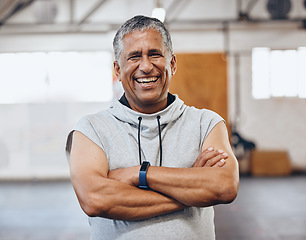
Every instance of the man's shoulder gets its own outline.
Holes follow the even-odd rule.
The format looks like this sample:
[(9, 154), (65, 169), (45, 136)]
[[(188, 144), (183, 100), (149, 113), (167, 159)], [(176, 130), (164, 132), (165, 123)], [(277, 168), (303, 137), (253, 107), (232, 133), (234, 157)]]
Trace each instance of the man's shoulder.
[(85, 120), (89, 121), (102, 120), (108, 118), (112, 117), (111, 116), (111, 115), (108, 110), (109, 109), (104, 109), (102, 110), (101, 110), (95, 113), (88, 114), (84, 116), (79, 120), (82, 121), (87, 121)]
[(105, 127), (110, 124), (112, 116), (107, 110), (101, 110), (101, 111), (91, 114), (86, 115), (79, 119), (79, 120), (76, 124), (75, 129), (92, 129), (92, 128), (96, 130), (98, 129), (101, 130), (101, 128)]
[(191, 116), (204, 116), (211, 117), (209, 116), (214, 117), (219, 115), (219, 114), (212, 110), (204, 108), (199, 108), (192, 106), (187, 106), (186, 109), (185, 114)]

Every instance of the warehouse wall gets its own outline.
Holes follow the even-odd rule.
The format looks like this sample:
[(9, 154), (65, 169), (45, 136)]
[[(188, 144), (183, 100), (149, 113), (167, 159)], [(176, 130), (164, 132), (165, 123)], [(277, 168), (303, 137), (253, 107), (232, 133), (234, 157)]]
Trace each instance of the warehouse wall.
[[(255, 142), (259, 150), (284, 150), (288, 151), (294, 169), (302, 170), (306, 170), (306, 152), (305, 148), (306, 130), (305, 124), (306, 120), (306, 99), (290, 98), (277, 98), (262, 100), (257, 100), (252, 98), (252, 83), (251, 52), (252, 48), (262, 46), (269, 47), (275, 49), (295, 49), (306, 44), (306, 30), (285, 29), (267, 30), (254, 29), (232, 30), (230, 34), (230, 43), (231, 55), (228, 56), (229, 64), (229, 110), (230, 114), (229, 119), (233, 122), (236, 116), (235, 101), (238, 93), (240, 100), (240, 119), (238, 129), (242, 136)], [(222, 33), (215, 32), (193, 33), (188, 34), (178, 33), (173, 34), (175, 50), (181, 52), (207, 52), (222, 51), (223, 47), (223, 37)], [(235, 69), (234, 62), (234, 54), (239, 54), (240, 67)], [(236, 91), (236, 85), (235, 77), (236, 71), (238, 71), (240, 80), (239, 92)]]
[[(261, 46), (279, 49), (292, 49), (306, 45), (306, 30), (301, 29), (290, 26), (285, 27), (274, 25), (269, 28), (262, 28), (256, 25), (245, 25), (241, 27), (233, 27), (229, 32), (228, 74), (229, 78), (229, 121), (233, 121), (236, 115), (235, 102), (238, 92), (240, 96), (240, 108), (241, 114), (238, 129), (245, 138), (255, 141), (259, 149), (280, 150), (288, 150), (294, 169), (306, 170), (306, 153), (305, 148), (306, 130), (305, 126), (306, 118), (306, 99), (281, 99), (254, 100), (251, 95), (251, 48)], [(0, 105), (0, 178), (19, 177), (68, 177), (69, 173), (68, 166), (64, 152), (64, 147), (67, 134), (81, 116), (107, 108), (110, 103), (52, 103), (42, 104), (14, 104)], [(104, 34), (80, 34), (10, 35), (0, 35), (0, 52), (45, 51), (65, 51), (74, 50), (87, 51), (104, 50), (111, 51), (111, 44), (114, 32)], [(218, 28), (211, 27), (207, 30), (172, 31), (174, 50), (179, 53), (202, 52), (225, 52), (224, 33)], [(235, 71), (239, 71), (240, 77), (239, 92), (235, 91)], [(235, 70), (233, 54), (239, 54), (240, 68)], [(224, 13), (228, 10), (224, 8)]]

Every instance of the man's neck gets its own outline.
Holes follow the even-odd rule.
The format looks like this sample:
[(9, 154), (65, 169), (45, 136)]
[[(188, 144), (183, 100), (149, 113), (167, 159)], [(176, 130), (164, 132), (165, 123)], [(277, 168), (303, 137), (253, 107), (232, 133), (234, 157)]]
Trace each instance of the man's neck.
[[(138, 109), (132, 108), (126, 97), (125, 92), (119, 100), (119, 102), (129, 108), (139, 112), (148, 113), (148, 114), (151, 113), (157, 112), (153, 110), (153, 108), (156, 109), (156, 105), (152, 106), (152, 109), (150, 106), (146, 106), (145, 110)], [(168, 93), (167, 98), (167, 102), (166, 106), (162, 107), (160, 107), (164, 109), (174, 102), (175, 98), (175, 96), (170, 93)]]

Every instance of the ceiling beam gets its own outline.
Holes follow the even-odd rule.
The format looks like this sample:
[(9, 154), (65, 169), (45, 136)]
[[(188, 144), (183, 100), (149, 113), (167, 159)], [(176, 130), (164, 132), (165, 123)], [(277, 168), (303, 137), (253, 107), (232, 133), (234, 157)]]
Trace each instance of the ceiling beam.
[(75, 11), (74, 13), (75, 9), (75, 0), (70, 0), (69, 3), (69, 18), (70, 24), (74, 24), (74, 23), (75, 14), (74, 16)]
[(11, 1), (0, 1), (0, 22), (1, 24), (5, 22), (10, 14), (18, 3), (18, 0), (15, 0)]
[[(190, 1), (188, 0), (173, 0), (169, 7), (166, 10), (166, 19), (165, 23), (167, 24), (171, 24), (174, 20), (175, 21), (179, 14), (184, 8), (185, 10), (186, 5), (190, 3)], [(172, 19), (169, 17), (175, 13), (176, 13)]]
[[(252, 29), (256, 30), (261, 29), (299, 29), (302, 31), (306, 31), (300, 26), (303, 19), (299, 19), (281, 20), (261, 19), (244, 22), (236, 19), (217, 19), (187, 20), (187, 19), (179, 21), (177, 20), (168, 25), (168, 29), (172, 32), (204, 31), (218, 31), (222, 32), (235, 30)], [(106, 34), (118, 30), (121, 24), (115, 23), (98, 22), (100, 23), (86, 23), (79, 27), (75, 25), (61, 23), (53, 24), (7, 24), (1, 27), (0, 35), (29, 34), (72, 34), (77, 33), (82, 34)]]
[(1, 14), (3, 14), (3, 15), (0, 20), (0, 26), (1, 26), (10, 18), (30, 5), (35, 1), (33, 0), (26, 0), (20, 1), (13, 0), (15, 1), (9, 1), (5, 2), (10, 4), (5, 4), (1, 10)]
[(99, 1), (89, 10), (87, 14), (85, 14), (83, 18), (77, 23), (77, 25), (81, 25), (82, 24), (92, 15), (105, 3), (109, 0), (101, 0)]
[(247, 5), (245, 10), (243, 12), (242, 8), (242, 4), (241, 0), (236, 1), (238, 2), (239, 12), (239, 17), (238, 15), (239, 20), (244, 21), (248, 21), (252, 20), (250, 18), (250, 13), (254, 7), (258, 2), (258, 0), (250, 0)]

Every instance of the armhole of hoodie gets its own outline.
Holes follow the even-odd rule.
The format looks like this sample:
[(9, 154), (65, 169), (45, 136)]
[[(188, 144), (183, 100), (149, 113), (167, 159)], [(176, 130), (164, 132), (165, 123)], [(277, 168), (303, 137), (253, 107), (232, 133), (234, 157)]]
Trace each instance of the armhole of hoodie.
[[(101, 139), (94, 126), (90, 120), (89, 117), (84, 117), (77, 123), (73, 130), (69, 135), (73, 135), (71, 134), (75, 131), (81, 132), (83, 134), (94, 143), (98, 146), (105, 152), (104, 146)], [(72, 143), (72, 138), (71, 141)], [(69, 136), (68, 137), (69, 139)], [(68, 143), (68, 140), (67, 141)]]
[(205, 140), (214, 127), (220, 122), (223, 121), (225, 124), (225, 120), (218, 114), (210, 110), (206, 110), (206, 108), (202, 114), (201, 123), (201, 141), (200, 146), (202, 146)]

